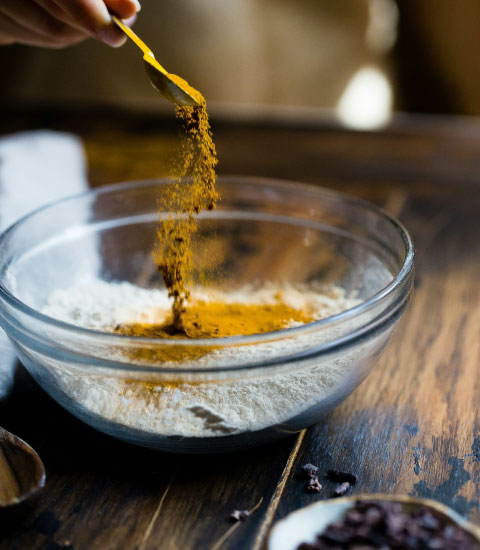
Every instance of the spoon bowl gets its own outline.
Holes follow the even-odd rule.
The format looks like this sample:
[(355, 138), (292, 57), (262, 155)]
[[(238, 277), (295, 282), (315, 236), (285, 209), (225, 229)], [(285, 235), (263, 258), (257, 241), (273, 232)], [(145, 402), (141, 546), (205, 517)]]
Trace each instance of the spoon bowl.
[(147, 74), (152, 85), (157, 91), (167, 99), (180, 106), (200, 106), (199, 96), (201, 97), (200, 93), (193, 89), (184, 81), (178, 77), (167, 72), (155, 58), (153, 53), (143, 41), (126, 25), (117, 17), (112, 15), (113, 22), (123, 31), (125, 35), (137, 45), (142, 51), (144, 55), (143, 58)]
[(0, 427), (0, 513), (31, 501), (35, 498), (44, 487), (46, 478), (44, 465), (35, 450), (22, 440), (4, 429)]
[[(144, 65), (151, 84), (157, 91), (167, 99), (176, 104), (182, 106), (200, 106), (200, 101), (196, 99), (195, 95), (200, 96), (199, 92), (194, 93), (193, 89), (185, 82), (185, 85), (180, 83), (181, 79), (177, 76), (166, 72), (160, 64), (155, 60), (154, 55), (144, 54)], [(187, 87), (192, 91), (187, 91)]]

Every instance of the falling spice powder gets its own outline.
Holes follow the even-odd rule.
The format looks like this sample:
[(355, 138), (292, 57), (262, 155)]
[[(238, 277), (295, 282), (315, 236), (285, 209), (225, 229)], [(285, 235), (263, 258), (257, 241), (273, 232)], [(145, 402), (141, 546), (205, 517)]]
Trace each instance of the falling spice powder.
[[(215, 186), (215, 169), (217, 161), (205, 100), (201, 94), (176, 75), (169, 76), (198, 101), (199, 106), (176, 106), (176, 117), (182, 124), (184, 136), (178, 157), (173, 161), (172, 176), (173, 181), (164, 187), (164, 192), (159, 200), (160, 221), (158, 229), (154, 258), (163, 279), (172, 303), (171, 314), (155, 323), (134, 323), (117, 325), (113, 331), (127, 335), (159, 339), (202, 338), (219, 338), (240, 335), (258, 334), (283, 329), (291, 323), (307, 323), (313, 320), (311, 313), (293, 308), (279, 300), (269, 304), (234, 304), (191, 299), (189, 287), (189, 275), (192, 269), (192, 237), (197, 228), (197, 216), (201, 211), (214, 209), (219, 198)], [(209, 353), (214, 348), (203, 346), (168, 346), (134, 350), (134, 358), (159, 362), (192, 360)]]
[(187, 284), (189, 273), (192, 267), (191, 238), (197, 227), (196, 216), (203, 210), (215, 209), (218, 196), (215, 186), (215, 168), (218, 162), (211, 132), (205, 100), (201, 94), (175, 75), (169, 75), (174, 78), (199, 102), (199, 106), (176, 106), (176, 116), (182, 123), (185, 133), (180, 154), (173, 171), (174, 182), (166, 186), (165, 192), (160, 201), (159, 207), (161, 215), (166, 212), (166, 217), (162, 218), (157, 234), (157, 242), (154, 257), (170, 296), (173, 300), (171, 326), (164, 329), (165, 337), (176, 335), (191, 336), (186, 333), (183, 319), (186, 309), (186, 303), (190, 296)]

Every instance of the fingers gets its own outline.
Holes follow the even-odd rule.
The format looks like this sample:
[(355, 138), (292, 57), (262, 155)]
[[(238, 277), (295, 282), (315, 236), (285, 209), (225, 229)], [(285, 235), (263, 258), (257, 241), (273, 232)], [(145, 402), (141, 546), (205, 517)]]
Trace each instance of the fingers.
[(58, 48), (74, 44), (85, 38), (85, 34), (59, 20), (30, 0), (1, 0), (0, 5), (0, 43), (7, 43), (20, 42), (26, 44), (47, 47)]
[(109, 10), (120, 18), (123, 19), (127, 19), (133, 17), (136, 13), (140, 11), (141, 7), (138, 0), (104, 0)]
[(68, 36), (62, 35), (59, 32), (55, 38), (40, 33), (23, 26), (0, 11), (0, 44), (11, 44), (17, 42), (29, 45), (53, 48), (59, 48), (75, 44), (86, 38), (84, 34), (76, 34), (69, 32)]
[(112, 46), (117, 47), (123, 44), (126, 39), (122, 32), (114, 24), (109, 13), (109, 9), (130, 24), (134, 21), (136, 12), (141, 8), (136, 0), (0, 0), (0, 44), (19, 42), (26, 44), (44, 46), (56, 48), (70, 45), (80, 41), (88, 36), (92, 36)]
[[(54, 3), (66, 13), (70, 20), (83, 29), (89, 34), (114, 47), (118, 47), (124, 43), (126, 39), (122, 32), (114, 25), (109, 14), (106, 3), (102, 0), (53, 0)], [(108, 0), (109, 5), (115, 6), (117, 15), (122, 18), (127, 18), (136, 13), (137, 9), (137, 4), (131, 0)]]
[(29, 0), (3, 0), (0, 4), (0, 12), (16, 23), (20, 26), (37, 34), (48, 36), (56, 38), (63, 32), (68, 30), (66, 26), (37, 5)]
[[(86, 35), (91, 36), (93, 33), (85, 28), (81, 21), (76, 19), (63, 8), (64, 2), (56, 0), (33, 0), (46, 11), (50, 13), (54, 17), (75, 28), (85, 33)], [(122, 0), (123, 4), (127, 3), (129, 7), (128, 11), (124, 9), (119, 17), (122, 18), (127, 25), (131, 26), (134, 22), (136, 18), (136, 2), (139, 0)], [(113, 13), (117, 14), (116, 10), (109, 8)], [(141, 9), (139, 3), (137, 11)], [(133, 15), (129, 15), (133, 12)], [(129, 14), (126, 17), (125, 14)]]
[(75, 29), (83, 33), (85, 37), (92, 36), (92, 33), (85, 28), (80, 21), (78, 21), (62, 8), (61, 3), (56, 4), (56, 0), (34, 0), (34, 2), (53, 17)]

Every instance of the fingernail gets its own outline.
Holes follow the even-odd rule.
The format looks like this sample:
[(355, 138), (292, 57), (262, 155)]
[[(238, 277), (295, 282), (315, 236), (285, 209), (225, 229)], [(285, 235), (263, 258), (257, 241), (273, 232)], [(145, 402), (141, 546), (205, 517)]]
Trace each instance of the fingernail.
[(131, 0), (135, 6), (136, 7), (136, 11), (137, 13), (141, 11), (141, 5), (139, 1), (137, 0)]
[(127, 19), (124, 20), (124, 22), (128, 27), (132, 27), (135, 22), (137, 18), (137, 16), (136, 14), (131, 17)]
[(103, 42), (113, 47), (118, 47), (124, 44), (127, 38), (116, 28), (112, 26), (109, 26), (104, 28), (97, 32), (98, 38)]

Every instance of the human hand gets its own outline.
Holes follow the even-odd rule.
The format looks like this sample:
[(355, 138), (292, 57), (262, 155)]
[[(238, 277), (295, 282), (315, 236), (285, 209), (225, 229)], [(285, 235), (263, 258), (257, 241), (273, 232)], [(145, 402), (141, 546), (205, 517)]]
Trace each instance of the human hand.
[(123, 44), (126, 39), (122, 32), (112, 24), (108, 9), (123, 19), (127, 20), (127, 24), (131, 24), (140, 8), (139, 0), (0, 0), (0, 45), (16, 43), (52, 48), (61, 48), (75, 44), (91, 36), (100, 40), (113, 47), (117, 47)]

